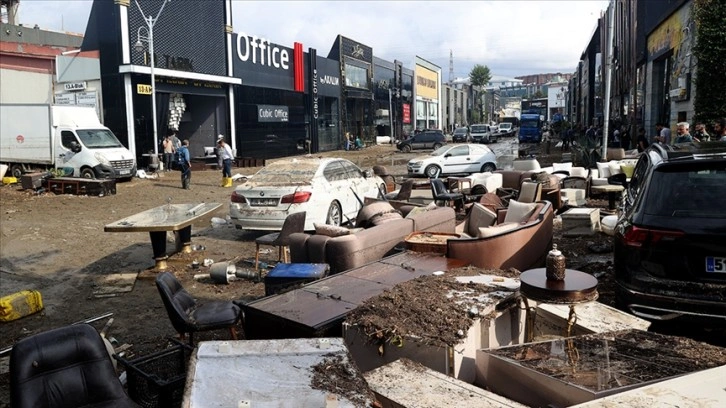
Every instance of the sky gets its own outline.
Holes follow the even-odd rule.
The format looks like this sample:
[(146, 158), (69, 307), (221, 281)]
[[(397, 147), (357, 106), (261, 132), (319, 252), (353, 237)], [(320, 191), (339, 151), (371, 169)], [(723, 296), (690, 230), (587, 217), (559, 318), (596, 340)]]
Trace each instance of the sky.
[[(487, 65), (493, 75), (511, 77), (522, 75), (554, 72), (573, 73), (581, 56), (595, 29), (598, 19), (607, 7), (607, 0), (547, 0), (439, 1), (255, 1), (233, 0), (232, 5), (234, 31), (265, 38), (274, 43), (292, 48), (294, 42), (302, 42), (305, 48), (314, 47), (319, 55), (326, 56), (338, 34), (372, 47), (374, 56), (390, 61), (401, 60), (407, 68), (413, 68), (416, 55), (441, 67), (443, 81), (449, 80), (451, 52), (453, 56), (454, 78), (466, 77), (474, 65)], [(29, 27), (37, 24), (43, 29), (84, 33), (93, 0), (20, 0), (19, 22)], [(171, 0), (176, 1), (213, 1), (209, 0)]]

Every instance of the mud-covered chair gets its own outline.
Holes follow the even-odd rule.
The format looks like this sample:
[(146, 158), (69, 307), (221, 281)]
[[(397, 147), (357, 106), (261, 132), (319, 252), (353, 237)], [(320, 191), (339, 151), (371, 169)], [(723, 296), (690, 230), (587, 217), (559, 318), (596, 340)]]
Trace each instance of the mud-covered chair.
[(168, 315), (174, 328), (180, 335), (182, 341), (188, 332), (189, 335), (189, 344), (193, 346), (193, 336), (195, 332), (223, 329), (229, 329), (232, 339), (236, 340), (237, 336), (234, 326), (239, 322), (241, 315), (240, 307), (231, 301), (211, 301), (200, 305), (183, 287), (173, 274), (169, 272), (163, 272), (156, 277), (156, 285)]
[(442, 179), (432, 179), (430, 180), (432, 192), (432, 196), (435, 202), (443, 202), (450, 206), (454, 206), (458, 209), (462, 208), (464, 204), (464, 195), (461, 193), (455, 193), (449, 192), (444, 183)]
[(401, 185), (400, 189), (396, 192), (389, 193), (384, 196), (386, 200), (406, 201), (410, 199), (414, 183), (414, 179), (408, 179)]
[(525, 181), (521, 185), (517, 201), (524, 203), (533, 203), (541, 200), (542, 190), (542, 183)]
[(282, 261), (288, 264), (289, 260), (288, 252), (289, 248), (289, 236), (294, 233), (300, 233), (304, 232), (304, 228), (306, 216), (306, 211), (291, 214), (287, 216), (280, 231), (278, 232), (266, 234), (257, 238), (255, 241), (256, 246), (255, 259), (255, 269), (258, 269), (259, 262), (260, 246), (264, 245), (278, 247), (278, 262)]
[(118, 379), (111, 359), (100, 335), (93, 327), (87, 324), (78, 324), (63, 327), (37, 334), (21, 340), (13, 347), (10, 357), (10, 406), (17, 408), (45, 408), (104, 407), (108, 408), (139, 407), (127, 395)]

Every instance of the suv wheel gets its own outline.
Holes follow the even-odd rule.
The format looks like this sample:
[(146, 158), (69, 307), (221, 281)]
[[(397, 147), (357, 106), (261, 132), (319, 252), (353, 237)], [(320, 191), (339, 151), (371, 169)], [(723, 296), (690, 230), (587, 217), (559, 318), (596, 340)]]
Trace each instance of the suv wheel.
[(410, 144), (407, 144), (403, 146), (401, 150), (405, 153), (409, 153), (412, 149)]
[(441, 146), (442, 148), (442, 144), (440, 143), (436, 143), (433, 145), (433, 149), (436, 150), (440, 148)]

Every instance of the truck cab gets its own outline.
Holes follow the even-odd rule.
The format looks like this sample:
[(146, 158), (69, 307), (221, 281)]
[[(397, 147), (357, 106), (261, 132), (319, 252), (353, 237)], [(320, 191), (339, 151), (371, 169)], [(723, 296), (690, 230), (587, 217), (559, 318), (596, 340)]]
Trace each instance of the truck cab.
[(526, 114), (522, 113), (520, 117), (520, 126), (518, 136), (519, 143), (540, 143), (542, 140), (542, 121), (539, 114), (530, 113)]

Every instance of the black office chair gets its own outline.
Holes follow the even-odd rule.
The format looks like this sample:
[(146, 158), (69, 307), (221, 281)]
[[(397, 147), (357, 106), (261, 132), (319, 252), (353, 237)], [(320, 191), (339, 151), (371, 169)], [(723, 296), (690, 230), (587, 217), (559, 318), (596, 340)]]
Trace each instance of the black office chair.
[(111, 359), (100, 335), (93, 327), (87, 324), (77, 324), (43, 332), (21, 340), (12, 349), (10, 360), (10, 406), (17, 408), (51, 408), (100, 407), (112, 408), (139, 407), (125, 393), (122, 385), (119, 381)]
[(186, 291), (171, 272), (163, 272), (156, 277), (156, 285), (174, 329), (179, 333), (180, 339), (184, 340), (186, 333), (189, 333), (189, 344), (193, 346), (193, 333), (201, 331), (207, 331), (228, 328), (232, 339), (236, 340), (237, 336), (234, 327), (239, 321), (241, 315), (239, 306), (231, 301), (213, 301), (199, 305), (194, 298)]
[(444, 183), (441, 179), (436, 178), (430, 180), (432, 191), (432, 195), (435, 202), (443, 202), (450, 206), (454, 205), (456, 209), (462, 208), (464, 204), (464, 195), (461, 193), (453, 193), (449, 192)]
[(261, 245), (273, 246), (278, 248), (278, 262), (282, 261), (288, 264), (289, 260), (288, 254), (289, 246), (289, 236), (294, 233), (300, 233), (304, 232), (304, 228), (306, 216), (306, 211), (291, 214), (286, 217), (280, 232), (269, 233), (255, 239), (256, 248), (255, 259), (255, 269), (258, 269), (260, 249)]

